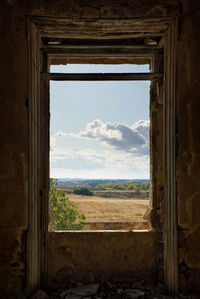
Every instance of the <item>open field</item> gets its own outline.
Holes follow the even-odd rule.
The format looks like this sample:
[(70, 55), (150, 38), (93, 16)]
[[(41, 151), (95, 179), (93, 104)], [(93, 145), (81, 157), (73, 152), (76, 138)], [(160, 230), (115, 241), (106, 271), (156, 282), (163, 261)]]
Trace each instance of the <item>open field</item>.
[(119, 199), (119, 197), (115, 198), (104, 198), (96, 196), (86, 196), (71, 194), (65, 194), (68, 198), (79, 205), (79, 209), (80, 213), (83, 213), (86, 217), (86, 222), (143, 222), (143, 216), (149, 204), (149, 199), (142, 199), (138, 198), (130, 199)]

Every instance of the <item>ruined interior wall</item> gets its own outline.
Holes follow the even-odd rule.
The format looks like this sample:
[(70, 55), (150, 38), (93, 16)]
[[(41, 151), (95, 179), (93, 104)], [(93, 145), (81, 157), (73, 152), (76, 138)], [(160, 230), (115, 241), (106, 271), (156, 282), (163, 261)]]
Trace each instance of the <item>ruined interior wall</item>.
[[(0, 212), (0, 251), (1, 255), (0, 262), (0, 290), (1, 298), (23, 298), (26, 276), (26, 234), (28, 227), (28, 93), (28, 41), (26, 21), (26, 15), (65, 17), (84, 19), (112, 19), (146, 17), (166, 17), (172, 13), (177, 5), (177, 1), (155, 1), (117, 0), (68, 0), (64, 1), (44, 0), (35, 1), (17, 0), (1, 0), (0, 5), (0, 34), (1, 38), (0, 47), (1, 61), (0, 84), (1, 103), (0, 116), (0, 155), (1, 159), (0, 176), (1, 207)], [(183, 0), (183, 7), (182, 29), (179, 33), (177, 71), (177, 139), (178, 143), (177, 154), (177, 183), (178, 205), (178, 221), (180, 229), (179, 240), (180, 288), (188, 286), (193, 290), (198, 290), (200, 281), (200, 235), (198, 231), (200, 224), (200, 194), (199, 179), (200, 165), (199, 118), (199, 75), (200, 69), (199, 50), (200, 44), (199, 37), (199, 6), (198, 1), (190, 1)], [(133, 265), (138, 261), (133, 257), (134, 252), (129, 250), (126, 244), (132, 244), (133, 240), (128, 239), (123, 242), (121, 246), (128, 251)], [(87, 247), (84, 241), (91, 237), (83, 235), (80, 241), (86, 252)], [(115, 246), (119, 241), (111, 239), (109, 242)], [(103, 247), (106, 243), (103, 236), (100, 242)], [(71, 245), (76, 243), (71, 235)], [(76, 256), (82, 256), (77, 248)], [(113, 257), (107, 252), (106, 258)], [(137, 242), (138, 246), (144, 242)], [(54, 236), (50, 242), (54, 242)]]
[(25, 293), (26, 277), (25, 279), (26, 267), (26, 250), (25, 246), (26, 242), (26, 235), (23, 231), (18, 229), (13, 229), (4, 231), (3, 232), (1, 228), (0, 235), (0, 294), (0, 299), (15, 298), (23, 298), (23, 294)]
[(200, 226), (200, 183), (199, 179), (200, 175), (200, 137), (199, 139), (200, 125), (199, 119), (200, 103), (199, 99), (200, 97), (200, 61), (199, 57), (200, 41), (200, 6), (198, 1), (184, 1), (183, 12), (183, 18), (180, 20), (178, 50), (177, 71), (177, 132), (177, 184), (178, 206), (179, 242), (179, 268), (180, 274), (179, 281), (181, 289), (185, 289), (191, 292), (200, 292), (200, 234), (199, 230)]
[(27, 40), (25, 36), (25, 27), (26, 19), (6, 3), (6, 1), (0, 1), (0, 51), (1, 61), (0, 84), (0, 99), (1, 103), (0, 114), (0, 199), (1, 204), (0, 209), (0, 295), (1, 299), (8, 298), (22, 298), (25, 289), (26, 259), (26, 235), (28, 215), (28, 113), (27, 100), (28, 96), (27, 71)]
[(73, 281), (77, 282), (86, 283), (110, 281), (146, 281), (149, 283), (155, 283), (157, 277), (156, 272), (156, 265), (155, 232), (106, 232), (49, 232), (49, 282), (51, 288), (70, 287)]
[(26, 243), (28, 224), (28, 139), (29, 135), (28, 126), (28, 106), (29, 102), (28, 93), (28, 43), (27, 24), (26, 16), (49, 16), (81, 19), (85, 20), (89, 19), (94, 20), (99, 18), (103, 20), (107, 18), (115, 20), (136, 17), (142, 15), (146, 17), (156, 17), (165, 16), (172, 13), (177, 5), (176, 2), (169, 4), (165, 0), (161, 6), (159, 1), (153, 1), (149, 7), (149, 1), (143, 1), (143, 5), (132, 0), (100, 0), (96, 1), (82, 0), (68, 0), (64, 1), (46, 0), (33, 1), (19, 0), (2, 0), (0, 3), (0, 32), (1, 40), (0, 44), (1, 64), (0, 80), (1, 98), (0, 121), (1, 119), (0, 134), (1, 138), (0, 147), (0, 155), (1, 159), (0, 176), (1, 207), (0, 212), (0, 234), (2, 241), (0, 244), (0, 250), (2, 253), (0, 261), (0, 282), (1, 280), (0, 289), (1, 298), (22, 298), (24, 293), (26, 277)]

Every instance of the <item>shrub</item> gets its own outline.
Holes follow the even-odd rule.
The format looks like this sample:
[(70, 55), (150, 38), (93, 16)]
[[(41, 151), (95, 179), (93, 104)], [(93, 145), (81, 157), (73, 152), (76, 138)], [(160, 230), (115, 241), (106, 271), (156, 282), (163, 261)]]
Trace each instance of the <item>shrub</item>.
[(83, 229), (85, 224), (86, 217), (82, 214), (79, 213), (78, 209), (78, 205), (72, 202), (66, 197), (65, 198), (65, 193), (61, 191), (56, 189), (57, 184), (57, 180), (52, 178), (50, 180), (49, 205), (52, 218), (53, 219), (49, 226), (50, 231), (51, 230), (64, 230)]
[(87, 187), (80, 187), (82, 188), (78, 188), (73, 191), (74, 194), (78, 195), (93, 196), (93, 192), (88, 189)]

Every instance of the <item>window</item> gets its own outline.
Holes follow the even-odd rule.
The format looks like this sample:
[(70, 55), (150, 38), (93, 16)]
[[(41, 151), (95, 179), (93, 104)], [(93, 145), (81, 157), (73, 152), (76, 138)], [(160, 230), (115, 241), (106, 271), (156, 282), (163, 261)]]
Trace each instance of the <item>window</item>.
[[(54, 190), (53, 187), (57, 188), (57, 196), (63, 192), (62, 200), (56, 199), (50, 196), (50, 212), (51, 218), (49, 226), (50, 230), (87, 229), (108, 229), (112, 230), (149, 229), (151, 225), (143, 218), (149, 204), (150, 180), (149, 141), (150, 122), (149, 117), (149, 81), (143, 81), (123, 80), (123, 75), (134, 73), (149, 73), (149, 65), (121, 64), (69, 64), (65, 65), (51, 65), (51, 74), (69, 74), (68, 79), (60, 82), (50, 81), (50, 178), (56, 178), (56, 182), (52, 180), (50, 190)], [(87, 81), (71, 81), (74, 75), (78, 78), (78, 74), (87, 75)], [(121, 75), (117, 81), (110, 81), (109, 74)], [(97, 77), (108, 73), (108, 77), (99, 82)], [(66, 206), (70, 202), (77, 205), (67, 211)], [(78, 210), (76, 216), (70, 218), (73, 209)], [(85, 218), (83, 225), (79, 225), (82, 214)]]
[[(28, 292), (46, 283), (47, 273), (47, 260), (48, 236), (47, 232), (48, 220), (48, 191), (49, 177), (48, 173), (49, 163), (49, 145), (48, 136), (49, 132), (48, 97), (48, 81), (53, 78), (48, 72), (48, 65), (52, 64), (81, 63), (97, 63), (102, 58), (102, 64), (123, 63), (151, 63), (151, 73), (146, 75), (142, 74), (128, 74), (126, 78), (144, 78), (152, 81), (150, 101), (151, 129), (150, 141), (151, 145), (151, 159), (150, 163), (152, 191), (151, 202), (153, 226), (156, 230), (157, 242), (162, 243), (162, 231), (164, 242), (164, 252), (161, 247), (158, 264), (164, 269), (165, 284), (171, 295), (177, 291), (177, 234), (176, 211), (176, 188), (175, 179), (176, 175), (175, 158), (175, 113), (176, 59), (176, 47), (177, 31), (176, 20), (170, 19), (159, 19), (155, 22), (147, 18), (142, 20), (142, 23), (135, 22), (135, 19), (120, 21), (120, 39), (116, 29), (117, 27), (112, 20), (107, 20), (106, 27), (110, 29), (107, 33), (108, 39), (104, 40), (105, 34), (104, 22), (100, 23), (94, 21), (94, 35), (87, 30), (89, 22), (70, 21), (57, 18), (44, 18), (30, 17), (29, 22), (29, 68), (30, 74), (29, 87), (29, 97), (30, 101), (29, 110), (29, 217), (28, 250)], [(144, 39), (152, 35), (156, 37), (157, 45), (144, 45)], [(53, 37), (53, 41), (59, 38), (59, 43), (52, 44), (49, 37)], [(88, 39), (96, 37), (98, 42), (89, 43)], [(60, 80), (64, 75), (58, 74), (53, 79)], [(122, 37), (126, 38), (121, 44)], [(127, 23), (129, 32), (127, 36)], [(83, 38), (80, 43), (79, 36)], [(163, 54), (165, 63), (163, 67)], [(141, 36), (138, 43), (138, 35)], [(164, 203), (165, 209), (161, 209)], [(162, 79), (164, 75), (164, 86)], [(66, 42), (62, 44), (66, 37)]]

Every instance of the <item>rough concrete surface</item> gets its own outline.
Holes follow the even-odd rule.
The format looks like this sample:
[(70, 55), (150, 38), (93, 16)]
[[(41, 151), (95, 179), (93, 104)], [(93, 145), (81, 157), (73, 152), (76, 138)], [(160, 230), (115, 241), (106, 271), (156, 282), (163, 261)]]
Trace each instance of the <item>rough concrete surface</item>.
[(180, 271), (179, 284), (180, 282), (180, 289), (187, 289), (185, 290), (200, 292), (199, 284), (200, 278), (199, 250), (200, 239), (200, 235), (198, 231), (200, 226), (200, 186), (199, 182), (200, 166), (200, 151), (199, 130), (199, 110), (200, 106), (199, 99), (199, 89), (200, 67), (199, 56), (200, 38), (198, 34), (200, 26), (200, 12), (196, 3), (191, 3), (184, 0), (184, 15), (179, 35), (178, 50), (177, 73), (177, 181), (178, 215), (178, 223), (180, 227), (179, 253)]
[[(94, 37), (97, 27), (93, 22), (97, 21), (105, 23), (105, 37), (111, 36), (114, 27), (120, 36), (120, 20), (127, 21), (127, 36), (131, 31), (130, 20), (151, 18), (156, 25), (156, 19), (174, 17), (177, 13), (177, 8), (180, 3), (178, 12), (180, 16), (178, 22), (176, 76), (177, 80), (176, 97), (176, 163), (177, 171), (176, 176), (178, 215), (179, 277), (179, 289), (191, 292), (200, 292), (200, 275), (199, 252), (200, 236), (199, 232), (200, 222), (200, 148), (199, 129), (200, 63), (199, 57), (200, 41), (200, 10), (199, 1), (193, 1), (185, 0), (181, 1), (163, 0), (144, 1), (130, 0), (102, 0), (98, 1), (80, 0), (59, 1), (49, 0), (28, 1), (24, 0), (0, 0), (0, 46), (1, 62), (0, 85), (1, 104), (0, 115), (0, 195), (1, 199), (0, 218), (0, 283), (0, 289), (1, 299), (8, 298), (24, 298), (27, 273), (27, 261), (26, 257), (27, 247), (28, 215), (28, 182), (29, 156), (28, 149), (29, 131), (28, 120), (29, 106), (28, 90), (29, 86), (28, 59), (28, 37), (27, 16), (62, 17), (73, 23), (71, 27), (71, 35), (77, 26), (73, 22), (82, 21), (84, 25), (89, 20), (85, 33)], [(50, 238), (50, 273), (51, 279), (58, 274), (64, 264), (63, 271), (75, 275), (78, 269), (86, 274), (82, 277), (91, 281), (95, 270), (96, 275), (100, 278), (105, 274), (109, 276), (116, 274), (120, 276), (119, 269), (121, 269), (123, 279), (127, 279), (132, 275), (151, 277), (150, 273), (156, 273), (153, 251), (154, 245), (150, 248), (148, 241), (153, 244), (152, 235), (148, 235), (146, 241), (137, 236), (132, 239), (132, 235), (109, 235), (82, 234), (78, 240), (71, 234), (69, 244), (64, 235), (57, 250), (54, 243), (59, 236), (52, 234)], [(154, 196), (156, 200), (162, 197), (162, 191), (158, 188)], [(157, 227), (157, 215), (154, 209), (154, 226)], [(159, 29), (161, 33), (165, 30), (165, 26)], [(108, 20), (114, 20), (111, 27)], [(142, 253), (144, 254), (142, 267)]]
[(156, 267), (155, 244), (155, 232), (107, 232), (49, 232), (49, 280), (51, 288), (67, 287), (67, 283), (70, 283), (70, 279), (86, 284), (98, 281), (105, 281), (106, 279), (115, 281), (134, 280), (132, 281), (145, 280), (154, 283), (156, 279)]

